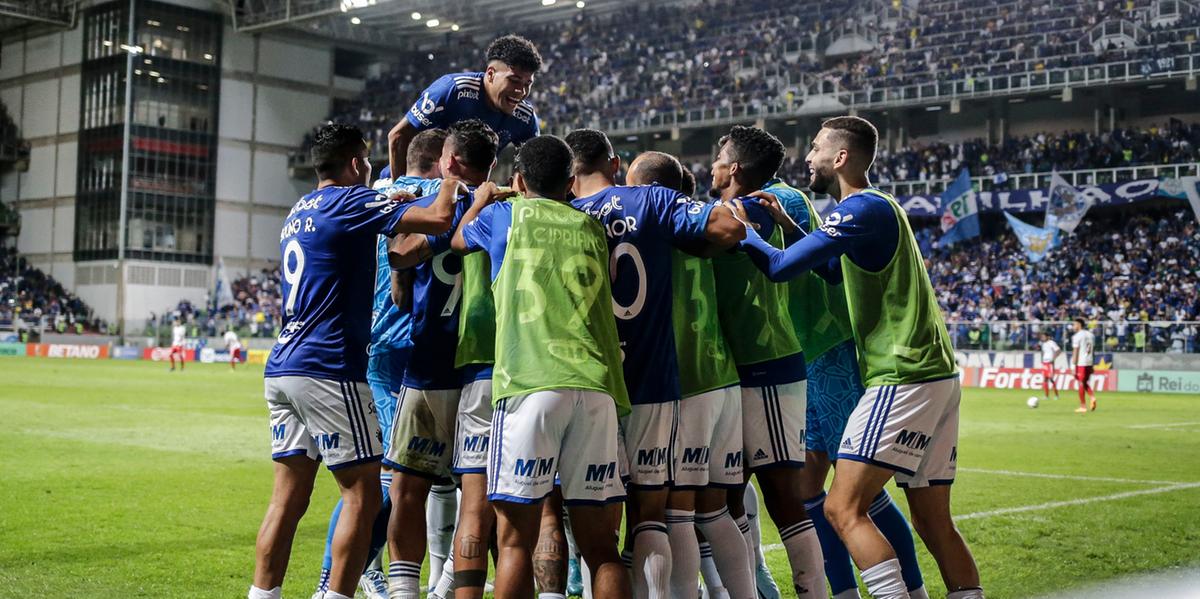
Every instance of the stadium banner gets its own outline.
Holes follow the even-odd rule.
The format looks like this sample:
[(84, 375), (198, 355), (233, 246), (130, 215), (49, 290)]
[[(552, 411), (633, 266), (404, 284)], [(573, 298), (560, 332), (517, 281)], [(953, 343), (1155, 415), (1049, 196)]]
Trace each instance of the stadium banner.
[(1044, 226), (1048, 229), (1057, 228), (1071, 234), (1082, 220), (1092, 203), (1088, 195), (1081, 193), (1057, 173), (1053, 171), (1045, 215)]
[(1125, 391), (1145, 393), (1193, 394), (1200, 394), (1200, 372), (1147, 370), (1121, 370), (1117, 385), (1119, 391)]
[(20, 343), (20, 338), (19, 334), (14, 331), (10, 333), (0, 333), (0, 343)]
[(1004, 210), (1004, 215), (1024, 249), (1027, 257), (1031, 263), (1036, 263), (1045, 259), (1049, 253), (1057, 244), (1058, 228), (1052, 227), (1041, 228), (1024, 222)]
[[(961, 350), (955, 350), (956, 363), (961, 368), (999, 368), (1018, 369), (1027, 368), (1040, 370), (1042, 365), (1040, 352), (1018, 351)], [(1096, 352), (1095, 357), (1095, 367), (1098, 371), (1114, 369), (1114, 354), (1107, 352)], [(1060, 356), (1055, 364), (1056, 368), (1065, 369), (1069, 361), (1069, 350), (1064, 356)]]
[[(199, 351), (199, 361), (202, 363), (227, 363), (231, 361), (231, 352), (224, 349), (215, 349), (211, 347), (205, 347)], [(247, 361), (247, 356), (244, 350), (238, 363), (243, 363)]]
[(109, 357), (109, 345), (71, 344), (43, 343), (31, 343), (26, 345), (26, 355), (32, 357), (84, 359), (105, 359)]
[[(965, 368), (961, 377), (964, 386), (983, 388), (1035, 390), (1042, 390), (1044, 374), (1041, 368)], [(1118, 391), (1118, 370), (1095, 370), (1089, 380), (1091, 387), (1097, 391)], [(1075, 378), (1074, 371), (1056, 370), (1053, 375), (1054, 383), (1062, 390), (1078, 390), (1078, 383)]]
[[(1097, 185), (1087, 185), (1077, 188), (1076, 197), (1085, 197), (1090, 207), (1128, 204), (1166, 197), (1180, 199), (1188, 199), (1183, 180), (1174, 178), (1142, 179), (1128, 182)], [(975, 194), (980, 213), (1005, 211), (1023, 213), (1044, 211), (1049, 201), (1048, 190), (1028, 190), (996, 191), (980, 191)], [(910, 195), (895, 198), (910, 216), (940, 217), (938, 195)]]
[(941, 244), (948, 245), (980, 236), (979, 209), (968, 170), (963, 168), (957, 178), (951, 183), (940, 197), (939, 202), (943, 207), (941, 219), (941, 229), (943, 234), (940, 240)]
[(1200, 177), (1185, 177), (1180, 179), (1183, 191), (1191, 206), (1195, 218), (1200, 222)]
[(254, 364), (266, 364), (268, 358), (271, 350), (250, 349), (244, 353), (246, 353), (245, 363)]
[(135, 346), (114, 346), (111, 351), (111, 359), (128, 360), (137, 360), (142, 358), (143, 352), (142, 348)]
[(20, 343), (0, 342), (0, 356), (5, 357), (23, 357), (27, 355), (27, 351), (26, 344)]
[[(142, 359), (153, 361), (170, 361), (171, 348), (167, 347), (147, 347), (142, 350)], [(195, 361), (197, 350), (189, 348), (183, 349), (184, 361)]]

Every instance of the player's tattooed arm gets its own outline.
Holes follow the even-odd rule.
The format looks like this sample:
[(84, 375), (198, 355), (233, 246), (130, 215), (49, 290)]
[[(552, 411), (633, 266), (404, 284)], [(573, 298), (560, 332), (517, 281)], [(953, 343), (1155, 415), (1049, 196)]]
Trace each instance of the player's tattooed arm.
[(451, 241), (451, 251), (461, 255), (471, 253), (471, 249), (467, 245), (462, 229), (477, 218), (484, 208), (493, 203), (515, 196), (516, 192), (507, 188), (502, 188), (489, 181), (482, 184), (474, 191), (474, 199), (471, 205), (460, 220), (459, 225)]
[(402, 233), (416, 233), (432, 235), (440, 235), (449, 231), (453, 223), (455, 204), (460, 196), (466, 193), (466, 187), (460, 180), (448, 178), (444, 181), (434, 201), (427, 206), (419, 205), (411, 206), (401, 217), (392, 233), (394, 235)]
[(412, 270), (391, 270), (390, 277), (391, 297), (394, 305), (402, 312), (406, 312), (411, 310), (413, 291), (413, 281), (414, 275)]
[(426, 236), (418, 234), (399, 234), (389, 240), (388, 247), (388, 258), (389, 266), (394, 270), (400, 270), (409, 269), (432, 258), (433, 252)]

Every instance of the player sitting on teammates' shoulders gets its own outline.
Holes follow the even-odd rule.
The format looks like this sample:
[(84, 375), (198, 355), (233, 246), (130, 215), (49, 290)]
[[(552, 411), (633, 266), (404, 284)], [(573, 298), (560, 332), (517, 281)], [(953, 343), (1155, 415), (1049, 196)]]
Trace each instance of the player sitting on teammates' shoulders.
[(535, 76), (542, 66), (542, 59), (533, 43), (521, 36), (507, 35), (493, 41), (486, 50), (486, 66), (483, 72), (461, 72), (444, 75), (429, 86), (388, 134), (389, 172), (397, 172), (403, 167), (409, 143), (418, 132), (431, 128), (445, 128), (456, 122), (469, 119), (480, 119), (498, 135), (500, 150), (511, 143), (518, 146), (540, 134), (539, 120), (532, 105), (527, 101)]

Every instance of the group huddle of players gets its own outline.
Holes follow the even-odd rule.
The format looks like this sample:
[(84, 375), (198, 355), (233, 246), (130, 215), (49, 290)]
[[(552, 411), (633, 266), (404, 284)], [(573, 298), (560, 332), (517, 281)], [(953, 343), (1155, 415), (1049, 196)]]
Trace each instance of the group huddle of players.
[[(578, 565), (578, 593), (599, 598), (779, 597), (758, 538), (755, 480), (787, 554), (793, 589), (801, 597), (859, 597), (854, 565), (871, 595), (878, 598), (927, 597), (907, 522), (882, 487), (893, 477), (906, 492), (914, 527), (936, 560), (951, 599), (983, 598), (978, 570), (948, 511), (957, 455), (959, 380), (949, 338), (907, 219), (896, 201), (867, 181), (878, 137), (873, 125), (855, 116), (827, 120), (811, 145), (809, 188), (839, 201), (823, 223), (805, 194), (775, 176), (786, 155), (783, 143), (762, 128), (735, 126), (717, 145), (710, 202), (693, 199), (695, 180), (673, 155), (648, 151), (624, 166), (603, 132), (581, 128), (561, 138), (539, 135), (537, 115), (525, 99), (542, 64), (536, 48), (522, 37), (505, 36), (489, 45), (485, 72), (448, 74), (429, 86), (389, 136), (389, 165), (375, 182), (361, 131), (332, 123), (319, 132), (311, 153), (320, 184), (294, 205), (281, 230), (284, 326), (265, 368), (265, 392), (270, 415), (276, 487), (259, 535), (251, 598), (279, 597), (297, 524), (306, 509), (320, 461), (332, 472), (343, 494), (331, 520), (318, 597), (349, 598), (360, 584), (370, 596), (417, 599), (427, 540), (453, 535), (452, 550), (432, 548), (431, 597), (482, 598), (493, 562), (495, 598), (564, 597)], [(489, 183), (500, 150), (511, 142), (519, 147), (510, 186)], [(823, 487), (832, 464), (837, 466), (827, 495)], [(378, 555), (387, 544), (387, 575)]]

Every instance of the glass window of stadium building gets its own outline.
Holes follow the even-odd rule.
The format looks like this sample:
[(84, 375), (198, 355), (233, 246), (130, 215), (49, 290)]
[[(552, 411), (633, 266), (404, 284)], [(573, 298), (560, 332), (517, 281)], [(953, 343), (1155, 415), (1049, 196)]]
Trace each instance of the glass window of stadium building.
[(74, 251), (75, 261), (128, 260), (211, 265), (213, 256), (218, 99), (220, 76), (218, 53), (221, 47), (222, 24), (219, 15), (156, 2), (133, 0), (96, 5), (83, 14), (83, 51), (78, 168), (78, 188)]

